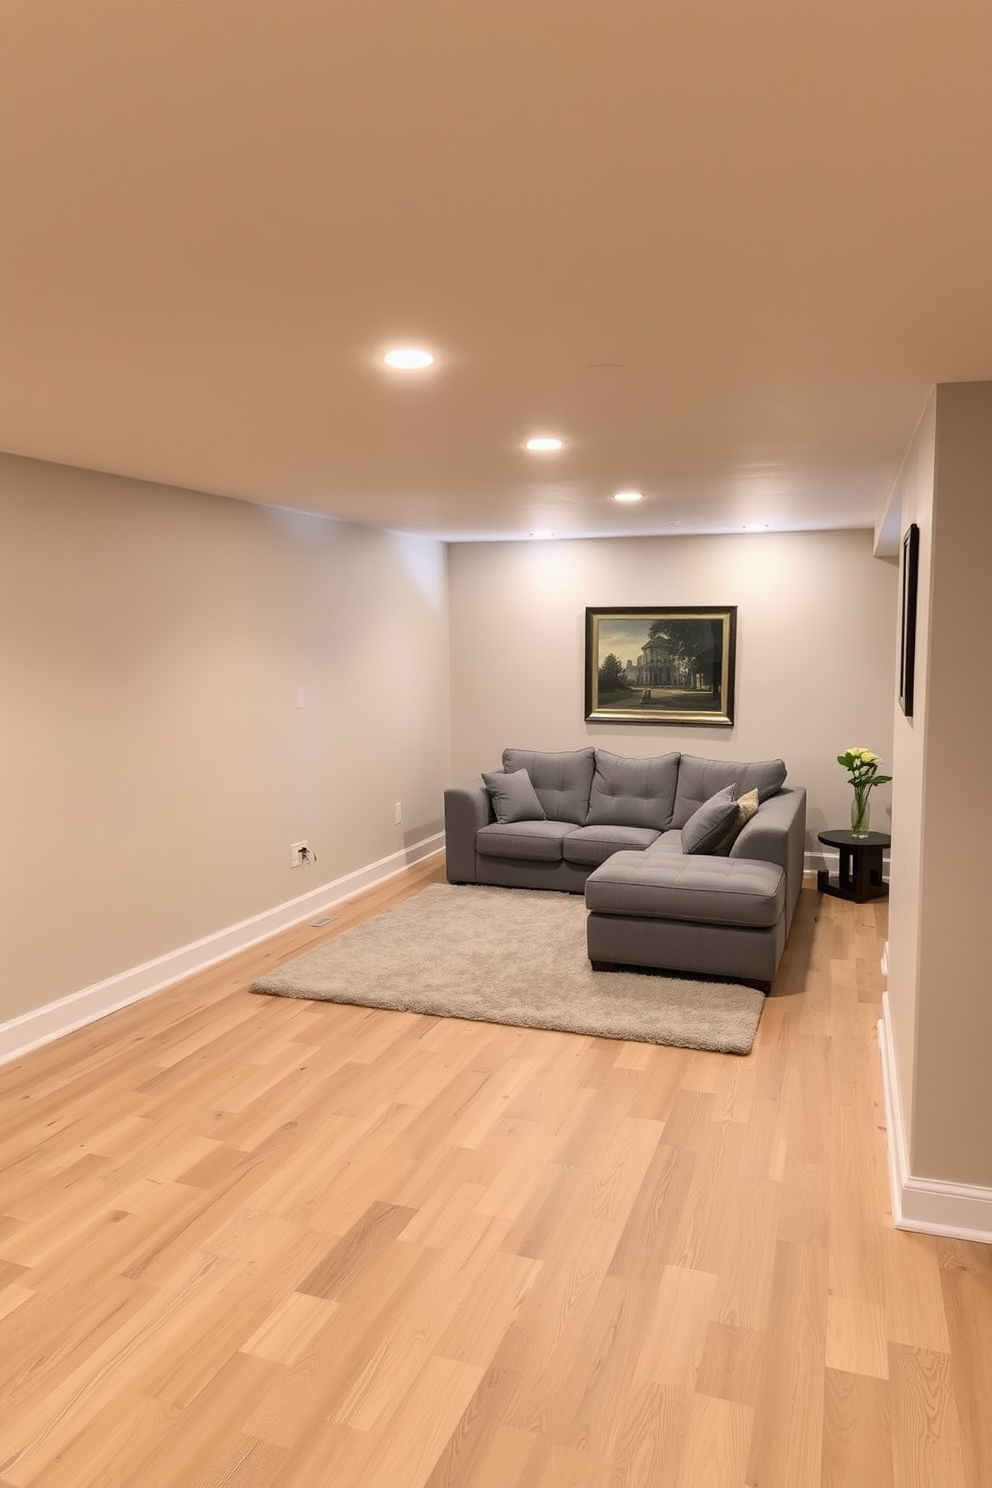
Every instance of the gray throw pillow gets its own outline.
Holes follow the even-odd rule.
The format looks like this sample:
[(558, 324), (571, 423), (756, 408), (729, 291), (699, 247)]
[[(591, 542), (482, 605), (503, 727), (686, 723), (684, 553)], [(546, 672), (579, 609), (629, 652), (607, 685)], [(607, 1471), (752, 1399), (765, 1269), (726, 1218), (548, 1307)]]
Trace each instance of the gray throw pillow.
[(546, 815), (535, 791), (528, 773), (524, 768), (510, 773), (502, 772), (483, 773), (482, 777), (490, 796), (497, 821), (502, 824), (511, 824), (516, 822), (546, 820)]
[(745, 825), (757, 812), (759, 807), (759, 793), (756, 787), (737, 798), (737, 816), (730, 824), (724, 836), (709, 851), (711, 855), (729, 856), (731, 848)]
[(683, 854), (710, 854), (713, 849), (725, 836), (732, 822), (736, 821), (738, 814), (738, 805), (734, 797), (735, 786), (731, 785), (718, 792), (698, 808), (681, 829), (681, 842)]

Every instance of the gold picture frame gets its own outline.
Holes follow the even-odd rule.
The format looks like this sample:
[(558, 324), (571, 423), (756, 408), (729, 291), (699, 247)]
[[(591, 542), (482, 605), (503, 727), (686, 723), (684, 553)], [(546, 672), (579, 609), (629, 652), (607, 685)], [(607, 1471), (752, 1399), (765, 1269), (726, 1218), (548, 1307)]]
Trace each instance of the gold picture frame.
[(590, 722), (730, 727), (734, 720), (737, 606), (688, 606), (680, 607), (586, 608), (585, 719)]

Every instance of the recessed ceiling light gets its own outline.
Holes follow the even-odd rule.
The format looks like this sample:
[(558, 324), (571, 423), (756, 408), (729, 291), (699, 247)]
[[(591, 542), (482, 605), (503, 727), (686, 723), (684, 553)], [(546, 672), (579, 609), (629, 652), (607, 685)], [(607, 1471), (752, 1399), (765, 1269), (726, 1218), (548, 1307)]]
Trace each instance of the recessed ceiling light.
[(564, 442), (561, 438), (554, 436), (533, 436), (526, 441), (526, 448), (533, 452), (553, 452), (561, 449)]
[(634, 503), (643, 500), (643, 493), (635, 490), (624, 490), (615, 493), (613, 499), (618, 502), (625, 503)]
[(403, 370), (422, 370), (432, 365), (435, 360), (434, 355), (425, 349), (411, 348), (396, 348), (387, 351), (383, 357), (384, 363), (391, 368)]

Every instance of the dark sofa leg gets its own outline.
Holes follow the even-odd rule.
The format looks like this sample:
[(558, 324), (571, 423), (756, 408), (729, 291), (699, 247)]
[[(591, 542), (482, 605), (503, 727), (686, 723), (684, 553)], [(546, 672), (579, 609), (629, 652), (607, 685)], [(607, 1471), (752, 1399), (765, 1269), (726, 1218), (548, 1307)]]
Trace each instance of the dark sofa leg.
[(601, 972), (611, 972), (616, 970), (616, 963), (612, 961), (590, 960), (591, 967), (594, 971)]

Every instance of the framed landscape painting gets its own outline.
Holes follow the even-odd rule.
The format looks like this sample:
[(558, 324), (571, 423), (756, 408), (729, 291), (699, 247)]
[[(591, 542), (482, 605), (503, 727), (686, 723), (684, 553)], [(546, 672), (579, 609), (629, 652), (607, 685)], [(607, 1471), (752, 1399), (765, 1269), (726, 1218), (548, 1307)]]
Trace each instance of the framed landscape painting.
[(590, 722), (627, 722), (678, 725), (730, 726), (733, 722), (737, 606), (662, 608), (586, 608), (585, 717)]

